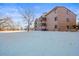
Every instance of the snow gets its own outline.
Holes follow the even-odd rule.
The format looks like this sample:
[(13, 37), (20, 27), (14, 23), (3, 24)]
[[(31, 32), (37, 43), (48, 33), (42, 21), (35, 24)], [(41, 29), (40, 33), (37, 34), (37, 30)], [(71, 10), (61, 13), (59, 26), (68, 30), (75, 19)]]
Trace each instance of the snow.
[(0, 55), (3, 56), (78, 56), (79, 54), (79, 32), (59, 32), (45, 31), (35, 31), (31, 32), (6, 32), (8, 33), (4, 32), (6, 33), (1, 32), (0, 35)]

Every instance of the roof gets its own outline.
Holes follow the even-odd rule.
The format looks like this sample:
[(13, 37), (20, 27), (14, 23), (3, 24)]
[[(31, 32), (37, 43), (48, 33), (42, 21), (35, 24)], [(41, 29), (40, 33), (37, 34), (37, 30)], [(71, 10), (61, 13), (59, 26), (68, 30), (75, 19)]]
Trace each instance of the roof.
[(67, 8), (63, 6), (57, 6), (54, 8), (45, 15), (46, 16), (52, 12), (53, 11), (57, 9), (58, 8), (64, 8), (71, 12), (72, 13), (76, 16), (76, 14)]

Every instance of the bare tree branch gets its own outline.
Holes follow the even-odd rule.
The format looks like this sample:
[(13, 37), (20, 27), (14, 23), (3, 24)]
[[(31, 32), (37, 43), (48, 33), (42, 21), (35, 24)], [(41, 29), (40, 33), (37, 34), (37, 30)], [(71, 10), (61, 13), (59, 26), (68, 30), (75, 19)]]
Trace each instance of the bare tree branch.
[(27, 24), (27, 27), (26, 27), (28, 31), (30, 30), (30, 26), (34, 20), (34, 14), (32, 9), (28, 8), (26, 8), (20, 7), (19, 12), (22, 16), (24, 20), (25, 24)]

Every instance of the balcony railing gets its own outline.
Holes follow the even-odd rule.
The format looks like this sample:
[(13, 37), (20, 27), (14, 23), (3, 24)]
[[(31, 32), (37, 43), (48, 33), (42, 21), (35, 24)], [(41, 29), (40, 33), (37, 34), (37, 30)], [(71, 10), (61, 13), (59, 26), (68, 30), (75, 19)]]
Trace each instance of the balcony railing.
[(45, 23), (41, 23), (41, 26), (47, 26), (47, 24)]
[(46, 22), (46, 18), (42, 18), (41, 21), (42, 22)]

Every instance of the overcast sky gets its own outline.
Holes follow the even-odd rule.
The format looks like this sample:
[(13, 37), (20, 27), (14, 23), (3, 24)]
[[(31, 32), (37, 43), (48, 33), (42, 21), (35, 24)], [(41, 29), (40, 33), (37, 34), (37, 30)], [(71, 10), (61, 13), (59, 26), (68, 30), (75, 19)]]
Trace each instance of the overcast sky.
[(54, 8), (54, 7), (59, 6), (63, 6), (69, 9), (76, 14), (77, 14), (77, 21), (79, 17), (79, 4), (77, 3), (19, 3), (21, 4), (15, 3), (0, 3), (0, 17), (7, 16), (13, 17), (12, 18), (13, 20), (17, 22), (22, 22), (22, 18), (23, 19), (18, 11), (19, 6), (20, 7), (27, 8), (32, 8), (35, 15), (35, 18), (37, 18), (41, 16), (44, 12), (47, 12)]

